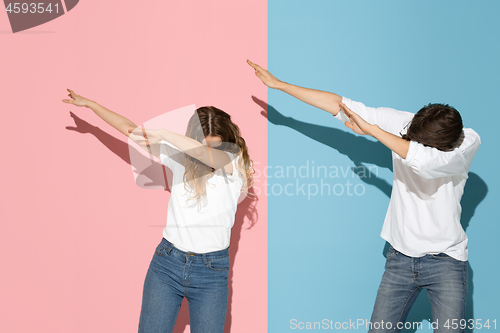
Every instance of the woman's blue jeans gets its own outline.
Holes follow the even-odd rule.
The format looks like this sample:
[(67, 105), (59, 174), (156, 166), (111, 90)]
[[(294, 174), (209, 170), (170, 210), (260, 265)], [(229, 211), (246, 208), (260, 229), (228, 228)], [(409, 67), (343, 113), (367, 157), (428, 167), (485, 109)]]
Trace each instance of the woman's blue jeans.
[(184, 252), (174, 247), (170, 242), (163, 238), (156, 249), (145, 278), (139, 325), (139, 333), (172, 333), (184, 296), (188, 299), (190, 327), (192, 333), (223, 333), (227, 308), (228, 294), (229, 248), (223, 250), (201, 254)]
[(468, 286), (468, 266), (467, 262), (457, 260), (443, 253), (434, 255), (430, 254), (420, 257), (409, 257), (397, 251), (391, 246), (387, 256), (385, 269), (376, 299), (369, 332), (399, 332), (403, 327), (409, 311), (423, 287), (427, 289), (432, 311), (432, 321), (434, 332), (463, 332), (465, 317), (466, 297)]

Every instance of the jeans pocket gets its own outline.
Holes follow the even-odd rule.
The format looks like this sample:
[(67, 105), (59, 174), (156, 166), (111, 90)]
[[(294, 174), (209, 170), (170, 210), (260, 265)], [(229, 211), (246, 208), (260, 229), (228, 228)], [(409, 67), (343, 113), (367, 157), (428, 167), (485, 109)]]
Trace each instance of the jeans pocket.
[(168, 247), (161, 242), (157, 247), (155, 250), (155, 255), (162, 256), (163, 256), (165, 251), (167, 248)]
[(444, 253), (440, 253), (438, 254), (433, 254), (432, 257), (436, 259), (447, 260), (456, 261), (460, 261)]
[(217, 271), (228, 271), (229, 269), (229, 255), (227, 256), (222, 258), (214, 259), (209, 259), (208, 267), (212, 270)]
[(397, 254), (397, 251), (391, 246), (389, 250), (389, 252), (387, 252), (387, 255), (386, 260), (390, 260), (391, 258)]

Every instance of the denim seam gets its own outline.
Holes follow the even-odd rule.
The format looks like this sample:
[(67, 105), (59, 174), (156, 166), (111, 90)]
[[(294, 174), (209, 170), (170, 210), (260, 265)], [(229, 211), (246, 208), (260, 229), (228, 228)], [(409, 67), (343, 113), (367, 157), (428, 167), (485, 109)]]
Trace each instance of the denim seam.
[(439, 260), (439, 259), (444, 260), (458, 260), (450, 256), (445, 254), (447, 256), (441, 256), (433, 254), (431, 254), (432, 258), (435, 258)]
[(227, 271), (229, 270), (229, 266), (228, 268), (218, 269), (211, 266), (211, 262), (212, 261), (208, 260), (208, 266), (211, 270), (218, 271)]
[(210, 258), (212, 257), (207, 257), (207, 260), (213, 261), (220, 260), (224, 260), (228, 259), (229, 255), (227, 255), (229, 254), (225, 255), (221, 257), (216, 257)]
[(180, 253), (176, 252), (178, 251), (173, 251), (172, 253), (181, 259), (182, 259), (183, 263), (184, 262), (186, 261), (182, 258), (186, 257), (184, 256)]
[(167, 245), (167, 255), (171, 256), (170, 255), (170, 254), (173, 248), (173, 245), (169, 244), (171, 245)]
[(165, 253), (166, 247), (160, 244), (156, 247), (155, 254), (159, 256), (163, 256), (164, 251)]
[(417, 280), (420, 276), (421, 270), (421, 262), (422, 261), (418, 260), (418, 270), (416, 275), (415, 273), (415, 269), (416, 267), (415, 262), (415, 258), (411, 258), (410, 264), (412, 277), (416, 288), (419, 288)]
[(395, 332), (395, 331), (397, 327), (397, 323), (399, 323), (402, 315), (407, 305), (409, 300), (414, 292), (418, 289), (419, 289), (418, 287), (414, 289), (413, 290), (408, 297), (401, 311), (398, 319), (393, 331), (391, 332)]
[(183, 270), (183, 280), (182, 282), (184, 287), (186, 287), (189, 283), (191, 279), (191, 275), (189, 275), (189, 279), (186, 281), (184, 277), (185, 277), (186, 270), (187, 264), (187, 259), (186, 257), (185, 264)]
[(187, 254), (195, 254), (190, 258), (193, 260), (203, 260), (203, 256), (207, 257), (209, 259), (221, 259), (226, 257), (229, 256), (229, 252), (225, 253), (216, 254), (216, 255), (208, 253), (197, 253), (185, 252), (178, 249), (174, 246), (170, 244), (170, 251), (172, 251), (176, 254), (183, 257)]
[(463, 265), (463, 280), (464, 284), (463, 303), (463, 311), (464, 317), (465, 319), (466, 311), (466, 302), (468, 290), (468, 261), (465, 261)]

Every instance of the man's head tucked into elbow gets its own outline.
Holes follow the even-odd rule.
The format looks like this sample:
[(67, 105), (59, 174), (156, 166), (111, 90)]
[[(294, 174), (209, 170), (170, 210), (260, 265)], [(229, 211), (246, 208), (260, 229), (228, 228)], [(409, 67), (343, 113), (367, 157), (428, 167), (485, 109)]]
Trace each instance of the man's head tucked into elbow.
[(411, 141), (415, 141), (427, 146), (433, 147), (443, 151), (452, 151), (462, 143), (464, 138), (462, 118), (457, 110), (447, 104), (431, 103), (419, 110), (415, 115), (410, 124), (406, 134), (402, 135), (402, 138)]

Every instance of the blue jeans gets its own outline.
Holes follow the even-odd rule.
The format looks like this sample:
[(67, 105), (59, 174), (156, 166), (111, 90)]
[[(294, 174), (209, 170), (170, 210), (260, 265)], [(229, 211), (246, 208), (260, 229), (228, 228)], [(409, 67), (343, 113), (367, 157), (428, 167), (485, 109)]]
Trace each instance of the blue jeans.
[(227, 308), (228, 294), (229, 248), (222, 250), (203, 254), (184, 252), (176, 248), (163, 237), (156, 249), (145, 278), (139, 324), (139, 333), (163, 333), (172, 332), (176, 321), (183, 298), (188, 298), (190, 327), (192, 333), (202, 333), (223, 332)]
[(413, 304), (423, 287), (427, 289), (432, 311), (432, 327), (435, 332), (465, 332), (461, 327), (465, 320), (466, 297), (468, 286), (468, 267), (467, 262), (457, 260), (443, 253), (434, 255), (430, 254), (420, 257), (408, 257), (391, 247), (387, 257), (385, 269), (376, 299), (369, 332), (399, 332), (404, 326), (406, 318)]

